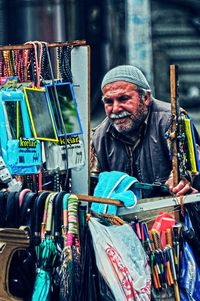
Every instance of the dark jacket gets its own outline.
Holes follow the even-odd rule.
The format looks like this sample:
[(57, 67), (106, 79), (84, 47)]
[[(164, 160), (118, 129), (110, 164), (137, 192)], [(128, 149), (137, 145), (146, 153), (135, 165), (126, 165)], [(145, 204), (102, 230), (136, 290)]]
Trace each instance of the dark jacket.
[[(92, 138), (93, 145), (102, 171), (112, 171), (114, 170), (126, 172), (131, 176), (135, 176), (139, 181), (147, 183), (159, 182), (164, 183), (168, 178), (172, 168), (165, 134), (171, 123), (171, 115), (170, 104), (157, 100), (153, 100), (151, 106), (146, 126), (143, 130), (143, 134), (137, 147), (133, 150), (133, 144), (123, 136), (117, 132), (107, 118), (95, 129)], [(143, 197), (148, 197), (152, 196), (148, 193), (143, 193)]]

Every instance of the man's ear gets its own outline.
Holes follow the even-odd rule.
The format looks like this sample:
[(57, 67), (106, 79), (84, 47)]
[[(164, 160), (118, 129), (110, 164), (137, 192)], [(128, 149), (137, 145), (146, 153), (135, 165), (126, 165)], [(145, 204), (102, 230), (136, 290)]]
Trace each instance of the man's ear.
[(149, 104), (150, 106), (151, 100), (151, 92), (149, 91), (147, 91), (145, 96), (144, 98), (144, 102), (148, 108)]

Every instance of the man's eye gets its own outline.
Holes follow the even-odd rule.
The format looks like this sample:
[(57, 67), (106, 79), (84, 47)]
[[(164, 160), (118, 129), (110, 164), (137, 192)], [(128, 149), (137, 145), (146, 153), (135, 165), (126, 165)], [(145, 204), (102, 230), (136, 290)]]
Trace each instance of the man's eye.
[(118, 100), (120, 102), (124, 102), (130, 99), (131, 98), (127, 95), (123, 95), (119, 97)]
[(108, 98), (104, 98), (103, 96), (102, 100), (104, 104), (112, 105), (113, 104), (113, 100)]

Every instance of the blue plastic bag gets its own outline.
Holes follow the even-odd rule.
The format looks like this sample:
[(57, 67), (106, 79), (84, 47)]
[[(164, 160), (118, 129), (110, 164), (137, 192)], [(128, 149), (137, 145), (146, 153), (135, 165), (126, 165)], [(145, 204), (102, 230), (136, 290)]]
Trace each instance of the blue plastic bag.
[[(194, 254), (191, 247), (186, 240), (185, 242), (184, 240), (183, 245), (182, 259), (181, 266), (180, 282), (179, 284), (181, 301), (200, 301), (200, 269), (198, 265), (194, 256)], [(192, 229), (192, 226), (188, 212), (186, 211), (184, 216), (185, 218), (185, 224), (188, 229)]]

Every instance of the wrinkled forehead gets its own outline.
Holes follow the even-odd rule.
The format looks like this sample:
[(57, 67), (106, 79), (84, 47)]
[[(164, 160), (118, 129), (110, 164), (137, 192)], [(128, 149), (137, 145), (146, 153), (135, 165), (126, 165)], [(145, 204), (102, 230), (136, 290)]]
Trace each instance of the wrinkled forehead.
[(135, 84), (125, 81), (115, 81), (117, 82), (110, 83), (104, 86), (104, 88), (102, 90), (103, 94), (110, 95), (117, 93), (125, 93), (133, 91), (137, 91), (137, 86)]

